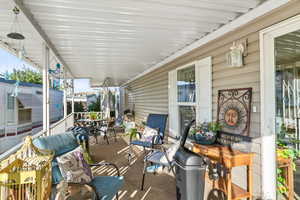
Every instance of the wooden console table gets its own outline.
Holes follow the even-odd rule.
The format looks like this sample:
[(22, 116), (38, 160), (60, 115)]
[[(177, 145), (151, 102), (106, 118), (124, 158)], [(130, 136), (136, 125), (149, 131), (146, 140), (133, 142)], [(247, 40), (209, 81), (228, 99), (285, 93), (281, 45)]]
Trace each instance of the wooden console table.
[[(253, 196), (252, 175), (252, 165), (253, 161), (254, 153), (245, 153), (237, 150), (233, 150), (229, 147), (218, 145), (208, 145), (210, 146), (205, 145), (193, 144), (193, 151), (199, 155), (203, 155), (211, 159), (212, 161), (221, 163), (227, 168), (228, 172), (226, 175), (225, 179), (219, 179), (217, 186), (215, 180), (213, 186), (225, 192), (227, 196), (227, 200), (234, 200), (246, 198), (251, 200)], [(231, 172), (233, 167), (237, 167), (240, 166), (247, 166), (247, 190), (240, 187), (232, 182), (232, 176)]]

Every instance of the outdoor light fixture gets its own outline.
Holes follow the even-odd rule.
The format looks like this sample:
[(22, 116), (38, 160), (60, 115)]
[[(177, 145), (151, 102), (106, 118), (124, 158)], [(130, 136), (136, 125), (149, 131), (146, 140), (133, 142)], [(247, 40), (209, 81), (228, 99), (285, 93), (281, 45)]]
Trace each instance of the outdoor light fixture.
[(19, 16), (20, 10), (16, 7), (14, 7), (13, 12), (15, 15), (14, 20), (11, 27), (10, 33), (7, 34), (7, 37), (10, 39), (17, 41), (17, 45), (18, 45), (17, 49), (16, 49), (18, 53), (18, 57), (21, 59), (23, 58), (25, 54), (25, 50), (24, 46), (23, 41), (25, 38), (21, 31), (21, 27), (18, 18), (18, 14)]
[(228, 53), (227, 54), (227, 64), (231, 66), (232, 67), (242, 67), (244, 64), (244, 57), (247, 56), (247, 40), (246, 40), (243, 42), (239, 43), (233, 42), (233, 44), (230, 48), (230, 52)]

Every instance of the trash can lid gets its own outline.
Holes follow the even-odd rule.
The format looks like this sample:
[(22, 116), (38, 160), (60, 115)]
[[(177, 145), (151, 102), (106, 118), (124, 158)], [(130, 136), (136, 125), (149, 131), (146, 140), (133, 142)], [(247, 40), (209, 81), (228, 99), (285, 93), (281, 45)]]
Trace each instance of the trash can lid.
[(201, 156), (193, 152), (188, 150), (188, 149), (181, 147), (180, 147), (176, 153), (174, 157), (175, 162), (183, 166), (201, 166), (205, 165), (204, 158)]

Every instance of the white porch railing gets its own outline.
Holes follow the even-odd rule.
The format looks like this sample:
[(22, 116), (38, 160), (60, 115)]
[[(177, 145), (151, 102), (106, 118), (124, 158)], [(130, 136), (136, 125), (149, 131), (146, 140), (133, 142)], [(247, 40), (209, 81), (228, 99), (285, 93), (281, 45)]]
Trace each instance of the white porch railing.
[(70, 114), (65, 118), (52, 125), (51, 126), (49, 131), (49, 135), (54, 135), (66, 132), (67, 129), (74, 126), (74, 114), (72, 113)]
[(84, 119), (88, 119), (91, 118), (92, 115), (96, 115), (96, 118), (99, 119), (103, 119), (105, 115), (105, 113), (103, 112), (74, 112), (74, 120)]
[[(49, 132), (50, 135), (53, 135), (65, 132), (66, 130), (74, 125), (74, 114), (72, 113), (67, 116), (67, 117), (62, 119), (56, 123), (51, 125)], [(0, 161), (6, 158), (17, 151), (17, 150), (21, 148), (24, 142), (23, 141), (18, 144), (4, 153), (0, 155)], [(35, 138), (43, 136), (47, 136), (47, 134), (44, 130), (41, 131), (31, 137)]]

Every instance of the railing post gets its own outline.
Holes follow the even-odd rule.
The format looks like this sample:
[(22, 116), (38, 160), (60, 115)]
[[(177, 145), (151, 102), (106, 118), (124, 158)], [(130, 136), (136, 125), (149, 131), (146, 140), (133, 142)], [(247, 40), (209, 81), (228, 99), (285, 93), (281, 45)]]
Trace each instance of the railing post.
[(49, 88), (49, 62), (50, 64), (49, 55), (49, 49), (47, 45), (45, 44), (44, 43), (43, 54), (44, 59), (43, 76), (43, 132), (46, 132), (46, 135), (50, 135), (49, 129), (50, 125), (50, 114), (49, 109), (50, 111)]

